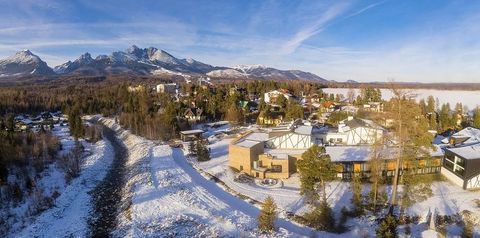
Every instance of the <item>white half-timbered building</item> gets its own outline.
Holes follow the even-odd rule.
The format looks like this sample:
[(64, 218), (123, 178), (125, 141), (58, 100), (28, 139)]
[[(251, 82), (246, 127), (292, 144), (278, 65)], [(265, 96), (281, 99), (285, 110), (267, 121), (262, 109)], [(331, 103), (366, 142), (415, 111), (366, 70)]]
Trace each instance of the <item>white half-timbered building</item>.
[(301, 125), (293, 130), (294, 131), (289, 131), (283, 134), (270, 138), (266, 143), (266, 148), (277, 149), (306, 149), (310, 148), (313, 144), (322, 144), (322, 140), (321, 133), (323, 128), (314, 126), (305, 125)]
[(337, 130), (332, 130), (328, 132), (325, 136), (324, 143), (332, 144), (345, 145), (369, 145), (374, 143), (374, 142), (382, 139), (384, 133), (384, 129), (376, 124), (372, 121), (363, 119), (358, 119), (350, 117), (339, 123)]

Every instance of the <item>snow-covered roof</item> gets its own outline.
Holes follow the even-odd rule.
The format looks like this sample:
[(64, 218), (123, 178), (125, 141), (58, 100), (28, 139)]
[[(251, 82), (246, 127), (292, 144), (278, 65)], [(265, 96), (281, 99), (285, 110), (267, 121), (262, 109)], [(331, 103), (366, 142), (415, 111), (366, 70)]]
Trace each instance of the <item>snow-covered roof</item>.
[(192, 130), (180, 131), (181, 134), (186, 135), (200, 134), (204, 132), (205, 131), (198, 129), (194, 129), (196, 130)]
[(434, 146), (435, 145), (438, 145), (443, 143), (444, 144), (448, 143), (448, 138), (446, 141), (446, 137), (445, 137), (441, 135), (436, 135), (433, 141)]
[(434, 144), (434, 150), (433, 148), (430, 152), (430, 156), (435, 157), (442, 157), (444, 156), (444, 152), (440, 145), (438, 145)]
[(268, 154), (275, 157), (277, 159), (288, 159), (288, 155), (299, 155), (303, 154), (306, 150), (307, 149), (265, 149), (265, 154)]
[(282, 94), (288, 97), (290, 97), (293, 95), (291, 94), (285, 90), (272, 90), (272, 91), (265, 93), (268, 94), (274, 94), (278, 95)]
[[(475, 128), (471, 127), (468, 127), (452, 135), (452, 137), (468, 137), (470, 138), (462, 143), (466, 143), (464, 144), (472, 143), (479, 143), (480, 141), (480, 129)], [(447, 144), (448, 142), (448, 138), (446, 142)], [(446, 140), (442, 141), (443, 142)]]
[(27, 118), (25, 119), (20, 120), (20, 122), (21, 122), (28, 125), (28, 124), (32, 124), (33, 122), (33, 121)]
[(304, 125), (297, 127), (294, 131), (295, 133), (304, 135), (308, 135), (312, 134), (313, 128), (313, 126), (309, 126)]
[(374, 122), (370, 120), (364, 119), (355, 118), (353, 119), (346, 119), (340, 122), (340, 123), (345, 125), (344, 127), (344, 131), (346, 131), (357, 128), (362, 127), (366, 127), (376, 129), (384, 129), (378, 125)]
[(269, 137), (268, 134), (268, 133), (259, 132), (255, 132), (250, 134), (243, 138), (244, 140), (259, 141), (267, 141)]
[(369, 160), (370, 156), (370, 147), (368, 146), (325, 146), (327, 154), (329, 154), (332, 162), (355, 161), (365, 161)]
[[(350, 161), (363, 162), (368, 161), (370, 158), (371, 147), (367, 146), (326, 146), (326, 151), (330, 156), (332, 162), (352, 162)], [(278, 159), (287, 159), (289, 155), (300, 155), (304, 153), (307, 149), (265, 149), (265, 153), (274, 156)], [(393, 159), (393, 156), (388, 156), (386, 155), (394, 153), (394, 150), (390, 148), (386, 148), (382, 150), (385, 159)]]
[(480, 143), (474, 143), (469, 145), (454, 147), (450, 147), (444, 148), (447, 150), (465, 159), (470, 160), (476, 159), (480, 159)]
[(261, 141), (247, 140), (243, 140), (235, 144), (238, 146), (246, 148), (250, 148), (260, 143), (262, 143)]

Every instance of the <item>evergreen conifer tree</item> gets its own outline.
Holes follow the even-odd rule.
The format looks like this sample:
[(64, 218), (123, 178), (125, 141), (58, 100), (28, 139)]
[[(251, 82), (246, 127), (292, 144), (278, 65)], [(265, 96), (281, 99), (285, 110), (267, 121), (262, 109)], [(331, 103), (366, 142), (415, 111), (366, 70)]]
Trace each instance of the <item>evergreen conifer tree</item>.
[(376, 233), (377, 237), (384, 238), (393, 238), (397, 237), (397, 221), (396, 219), (393, 215), (389, 214), (386, 217), (381, 220), (376, 230)]
[(263, 204), (259, 215), (257, 219), (258, 224), (258, 228), (263, 232), (271, 232), (275, 230), (275, 225), (274, 225), (276, 217), (277, 217), (277, 206), (274, 201), (269, 195), (265, 200)]

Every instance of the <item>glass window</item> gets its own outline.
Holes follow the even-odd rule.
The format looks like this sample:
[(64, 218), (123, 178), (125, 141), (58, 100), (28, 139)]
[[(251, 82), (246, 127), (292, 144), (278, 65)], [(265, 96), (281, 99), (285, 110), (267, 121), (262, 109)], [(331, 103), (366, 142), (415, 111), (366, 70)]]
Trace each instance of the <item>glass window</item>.
[(456, 164), (461, 166), (464, 167), (465, 165), (465, 160), (461, 158), (456, 156), (455, 159)]
[(455, 166), (454, 172), (459, 175), (463, 176), (464, 172), (464, 169), (458, 166)]
[(271, 170), (273, 172), (282, 172), (282, 166), (280, 165), (272, 165)]
[(452, 162), (447, 159), (446, 159), (444, 163), (444, 166), (449, 169), (453, 171), (454, 164), (452, 163), (454, 162)]

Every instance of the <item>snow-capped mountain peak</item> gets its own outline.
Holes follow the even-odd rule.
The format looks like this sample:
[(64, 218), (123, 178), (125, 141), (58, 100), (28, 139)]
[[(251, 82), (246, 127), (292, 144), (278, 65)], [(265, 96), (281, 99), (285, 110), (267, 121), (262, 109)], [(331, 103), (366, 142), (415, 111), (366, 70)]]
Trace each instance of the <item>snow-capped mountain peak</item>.
[(34, 75), (49, 75), (54, 74), (53, 70), (43, 61), (38, 56), (34, 54), (28, 49), (24, 50), (18, 52), (13, 55), (6, 58), (0, 61), (0, 75), (5, 77), (6, 76), (11, 76)]
[(152, 61), (157, 61), (166, 63), (171, 64), (177, 64), (179, 63), (177, 58), (174, 57), (168, 53), (162, 50), (160, 50), (156, 48), (151, 47), (147, 49), (147, 51), (148, 59)]
[(252, 65), (239, 65), (232, 67), (235, 69), (240, 70), (244, 72), (246, 72), (257, 69), (264, 69), (268, 68), (267, 66), (259, 64), (256, 64)]
[(87, 64), (92, 62), (95, 60), (91, 57), (90, 53), (87, 52), (83, 54), (75, 61), (83, 63), (87, 63)]
[(40, 59), (37, 55), (33, 54), (30, 50), (26, 49), (21, 51), (20, 51), (11, 56), (6, 58), (5, 60), (7, 60), (11, 62), (15, 62), (17, 63), (33, 61), (39, 62), (40, 60)]

